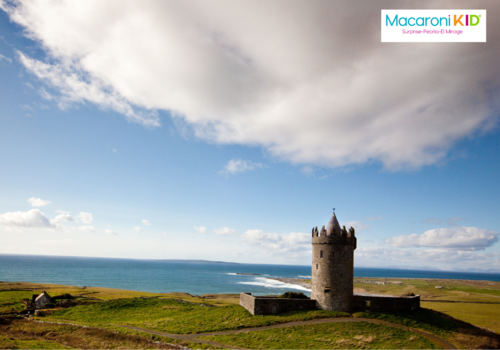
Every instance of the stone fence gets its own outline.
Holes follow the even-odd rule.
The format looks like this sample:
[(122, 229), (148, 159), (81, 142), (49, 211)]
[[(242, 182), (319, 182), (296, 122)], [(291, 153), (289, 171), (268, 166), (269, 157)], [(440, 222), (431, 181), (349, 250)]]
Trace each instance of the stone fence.
[(404, 296), (400, 297), (380, 295), (354, 294), (351, 300), (351, 304), (352, 312), (361, 311), (383, 312), (388, 311), (412, 311), (420, 308), (420, 296)]
[(316, 309), (316, 300), (308, 299), (283, 298), (264, 296), (252, 296), (251, 293), (240, 293), (240, 305), (247, 309), (252, 315), (264, 315), (275, 314), (290, 311), (301, 310)]

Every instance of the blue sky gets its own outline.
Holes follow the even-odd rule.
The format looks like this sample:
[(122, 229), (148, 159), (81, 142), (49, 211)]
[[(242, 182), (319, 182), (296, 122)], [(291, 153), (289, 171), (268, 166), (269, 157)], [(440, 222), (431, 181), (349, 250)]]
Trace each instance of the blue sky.
[[(209, 10), (200, 2), (138, 4), (117, 2), (55, 5), (49, 1), (1, 2), (0, 19), (0, 194), (0, 253), (174, 259), (204, 259), (255, 263), (310, 264), (310, 228), (327, 224), (334, 206), (340, 223), (356, 227), (358, 243), (355, 259), (356, 266), (429, 267), (450, 270), (474, 269), (500, 271), (499, 219), (500, 177), (499, 83), (500, 71), (494, 59), (499, 55), (499, 5), (487, 2), (476, 5), (488, 11), (488, 44), (381, 44), (379, 36), (338, 26), (343, 19), (321, 1), (305, 9), (299, 1), (289, 5), (276, 1), (266, 9), (248, 1), (241, 10), (216, 1)], [(379, 20), (382, 3), (375, 2), (361, 9), (366, 12), (368, 28)], [(342, 9), (360, 11), (359, 3), (336, 2)], [(282, 19), (273, 15), (287, 9)], [(292, 20), (297, 13), (304, 13), (299, 21)], [(257, 30), (251, 19), (262, 21)], [(332, 15), (316, 18), (323, 11)], [(275, 24), (285, 29), (276, 33)], [(460, 62), (450, 60), (460, 54)]]

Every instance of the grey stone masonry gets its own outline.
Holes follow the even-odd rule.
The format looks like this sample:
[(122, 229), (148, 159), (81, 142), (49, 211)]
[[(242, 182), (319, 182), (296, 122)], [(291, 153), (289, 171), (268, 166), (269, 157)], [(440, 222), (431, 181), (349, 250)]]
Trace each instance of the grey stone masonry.
[(420, 308), (420, 296), (405, 296), (399, 297), (383, 295), (363, 294), (353, 294), (353, 275), (354, 251), (357, 246), (354, 227), (347, 230), (345, 226), (341, 228), (334, 212), (328, 224), (320, 230), (316, 227), (312, 229), (312, 252), (311, 299), (295, 299), (253, 296), (249, 293), (240, 293), (240, 305), (244, 307), (253, 315), (266, 315), (295, 310), (318, 309), (333, 311), (353, 312), (358, 311), (412, 311)]
[(49, 294), (44, 291), (39, 295), (36, 298), (34, 304), (35, 302), (35, 307), (39, 308), (43, 307), (46, 304), (51, 302), (52, 300), (52, 299)]
[(352, 298), (352, 312), (363, 311), (371, 311), (375, 312), (388, 311), (412, 311), (420, 308), (420, 296), (403, 296), (399, 297), (383, 295), (358, 294), (354, 294)]
[(309, 299), (281, 298), (264, 296), (252, 296), (251, 293), (240, 293), (240, 305), (244, 307), (253, 315), (264, 315), (275, 314), (288, 311), (301, 310), (316, 309), (316, 301)]
[(334, 212), (326, 229), (324, 225), (319, 232), (317, 227), (312, 229), (312, 286), (311, 299), (317, 300), (317, 307), (325, 310), (351, 312), (351, 299), (353, 295), (353, 271), (354, 253), (357, 243), (354, 229), (351, 227), (348, 231), (345, 227), (341, 229)]

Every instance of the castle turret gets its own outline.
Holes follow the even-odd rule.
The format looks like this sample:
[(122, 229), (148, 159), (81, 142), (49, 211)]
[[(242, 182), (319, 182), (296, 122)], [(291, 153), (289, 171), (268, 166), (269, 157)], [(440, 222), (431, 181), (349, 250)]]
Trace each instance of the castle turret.
[(351, 311), (351, 301), (353, 294), (353, 271), (354, 251), (356, 248), (356, 240), (354, 227), (346, 230), (345, 226), (341, 229), (334, 212), (326, 228), (324, 225), (319, 232), (317, 227), (312, 229), (312, 288), (311, 299), (315, 299), (319, 308), (326, 310), (331, 310), (348, 312)]

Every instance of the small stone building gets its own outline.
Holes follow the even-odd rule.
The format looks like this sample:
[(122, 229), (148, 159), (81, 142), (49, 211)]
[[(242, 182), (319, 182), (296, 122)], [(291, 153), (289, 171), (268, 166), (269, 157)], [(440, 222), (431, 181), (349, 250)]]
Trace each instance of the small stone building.
[(334, 212), (327, 226), (323, 226), (319, 232), (316, 226), (312, 231), (312, 276), (311, 280), (312, 290), (310, 300), (251, 296), (251, 293), (240, 293), (240, 304), (252, 314), (257, 315), (273, 314), (286, 311), (312, 309), (314, 308), (333, 311), (355, 312), (360, 311), (412, 311), (420, 308), (420, 296), (407, 296), (399, 297), (383, 295), (364, 294), (353, 294), (353, 273), (354, 251), (357, 246), (354, 227), (347, 230), (345, 226), (341, 229)]
[(33, 300), (32, 305), (36, 307), (36, 308), (40, 308), (49, 303), (53, 300), (52, 299), (48, 293), (44, 291), (41, 294), (37, 295), (33, 295)]

